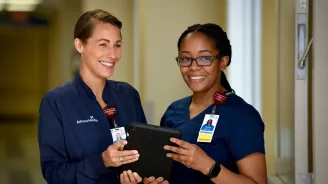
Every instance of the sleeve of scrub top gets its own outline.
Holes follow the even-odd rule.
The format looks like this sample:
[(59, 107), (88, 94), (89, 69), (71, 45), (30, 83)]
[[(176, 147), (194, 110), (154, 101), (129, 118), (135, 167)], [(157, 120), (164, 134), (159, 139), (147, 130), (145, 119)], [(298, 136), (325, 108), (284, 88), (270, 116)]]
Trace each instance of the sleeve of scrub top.
[(165, 123), (166, 119), (165, 120), (166, 116), (166, 111), (161, 118), (160, 121), (160, 126), (165, 127)]
[(230, 131), (228, 135), (228, 145), (229, 149), (233, 156), (237, 161), (253, 153), (257, 153), (257, 152), (265, 154), (264, 135), (264, 124), (258, 112), (254, 108), (250, 106), (245, 106), (247, 107), (239, 110), (238, 115), (232, 117), (234, 118), (229, 126), (231, 126)]
[(164, 113), (160, 120), (160, 126), (165, 127), (170, 127), (173, 125), (169, 123), (168, 118), (171, 117), (176, 117), (173, 115), (174, 109), (174, 103), (171, 103)]
[(101, 174), (106, 172), (107, 170), (102, 159), (102, 153), (97, 154), (93, 156), (85, 158), (84, 160), (73, 162), (68, 160), (68, 156), (66, 152), (65, 144), (64, 131), (60, 116), (57, 109), (55, 101), (50, 99), (46, 96), (41, 102), (39, 118), (39, 128), (38, 133), (41, 161), (42, 174), (48, 183), (76, 183), (81, 180), (90, 182), (94, 182)]
[(160, 120), (160, 126), (164, 127), (168, 126), (166, 124), (166, 120), (168, 109), (167, 109), (163, 115)]

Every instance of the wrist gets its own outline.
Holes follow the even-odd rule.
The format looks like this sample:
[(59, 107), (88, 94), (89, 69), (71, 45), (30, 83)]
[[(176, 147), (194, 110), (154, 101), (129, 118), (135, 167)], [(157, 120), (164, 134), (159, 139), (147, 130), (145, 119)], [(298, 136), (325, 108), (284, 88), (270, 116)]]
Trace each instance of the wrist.
[(209, 172), (207, 175), (210, 179), (215, 178), (218, 176), (221, 171), (221, 164), (217, 162), (215, 163), (214, 163)]
[(207, 176), (210, 172), (214, 164), (216, 163), (215, 160), (211, 159), (208, 163), (209, 164), (206, 164), (204, 168), (203, 168), (201, 172), (205, 175)]

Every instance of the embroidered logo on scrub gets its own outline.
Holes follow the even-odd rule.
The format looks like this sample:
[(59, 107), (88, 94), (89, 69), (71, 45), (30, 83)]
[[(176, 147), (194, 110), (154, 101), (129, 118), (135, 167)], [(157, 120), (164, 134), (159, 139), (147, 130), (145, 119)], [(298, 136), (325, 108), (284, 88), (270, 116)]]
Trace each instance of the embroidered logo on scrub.
[(98, 122), (99, 121), (92, 116), (90, 116), (90, 119), (84, 120), (77, 120), (77, 124), (86, 123)]

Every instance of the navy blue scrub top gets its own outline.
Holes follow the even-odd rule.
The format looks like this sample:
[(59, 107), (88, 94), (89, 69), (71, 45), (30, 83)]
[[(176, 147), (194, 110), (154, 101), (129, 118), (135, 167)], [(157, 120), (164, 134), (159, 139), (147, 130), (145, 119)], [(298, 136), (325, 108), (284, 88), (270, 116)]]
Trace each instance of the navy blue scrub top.
[[(50, 91), (43, 97), (40, 108), (39, 115), (39, 142), (42, 172), (44, 177), (49, 184), (79, 183), (83, 184), (94, 183), (119, 183), (118, 174), (118, 168), (106, 168), (102, 159), (102, 152), (106, 150), (113, 142), (110, 130), (113, 126), (111, 121), (108, 121), (90, 88), (84, 82), (79, 74), (73, 81)], [(103, 98), (106, 104), (115, 106), (117, 112), (115, 120), (119, 127), (124, 126), (132, 122), (146, 123), (146, 119), (141, 104), (138, 92), (133, 87), (126, 83), (108, 80), (103, 91)]]
[[(189, 107), (191, 100), (191, 96), (176, 101), (171, 104), (166, 111), (161, 120), (161, 126), (163, 126), (177, 129), (181, 131), (182, 135), (181, 139), (192, 144), (196, 144), (207, 153), (207, 155), (224, 166), (232, 172), (238, 173), (236, 162), (250, 154), (257, 152), (265, 154), (264, 141), (264, 124), (257, 110), (247, 103), (241, 98), (234, 94), (229, 94), (223, 105), (217, 105), (216, 112), (219, 116), (219, 118), (215, 132), (211, 143), (197, 143), (198, 134), (206, 114), (211, 114), (214, 104), (210, 106), (205, 110), (190, 120)], [(198, 171), (189, 168), (177, 162), (175, 162), (173, 170), (173, 175), (171, 183), (178, 184), (200, 184), (213, 183), (209, 178)]]

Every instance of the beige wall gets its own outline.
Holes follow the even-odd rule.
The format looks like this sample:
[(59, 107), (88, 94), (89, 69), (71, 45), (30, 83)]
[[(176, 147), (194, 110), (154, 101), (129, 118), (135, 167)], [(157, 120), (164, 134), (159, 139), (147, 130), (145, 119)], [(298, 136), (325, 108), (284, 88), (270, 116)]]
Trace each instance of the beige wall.
[(295, 0), (284, 0), (280, 1), (279, 10), (279, 20), (278, 27), (279, 25), (278, 41), (278, 71), (273, 71), (278, 74), (278, 86), (277, 92), (278, 96), (278, 109), (277, 120), (278, 126), (277, 132), (278, 140), (277, 144), (278, 158), (276, 167), (276, 171), (279, 176), (281, 176), (286, 183), (292, 183), (294, 174), (294, 151), (294, 100), (295, 92), (294, 88), (295, 82), (295, 37)]
[(50, 21), (49, 34), (49, 55), (48, 64), (49, 62), (48, 68), (49, 72), (48, 73), (48, 83), (49, 87), (47, 88), (53, 88), (59, 85), (63, 82), (61, 71), (61, 67), (62, 62), (60, 62), (62, 57), (61, 55), (62, 55), (60, 48), (61, 44), (60, 37), (60, 25), (59, 21), (60, 21), (58, 13), (55, 13), (51, 22)]
[(268, 173), (274, 175), (275, 173), (276, 152), (277, 124), (277, 67), (277, 20), (276, 1), (263, 1), (263, 17), (262, 22), (263, 26), (262, 39), (262, 93), (262, 116), (266, 126), (265, 133)]
[(313, 33), (314, 38), (313, 47), (313, 81), (313, 112), (313, 151), (314, 161), (313, 165), (314, 173), (314, 178), (315, 184), (320, 184), (327, 183), (328, 179), (328, 173), (327, 175), (328, 165), (328, 158), (327, 160), (328, 150), (327, 138), (328, 124), (327, 122), (328, 118), (328, 100), (327, 96), (328, 90), (328, 85), (327, 81), (328, 77), (327, 71), (328, 67), (328, 61), (327, 63), (328, 55), (327, 49), (328, 47), (328, 22), (327, 20), (328, 14), (327, 10), (328, 6), (328, 1), (324, 0), (314, 0)]
[(37, 116), (40, 97), (44, 91), (46, 82), (43, 77), (45, 74), (43, 70), (46, 66), (47, 54), (47, 48), (44, 46), (47, 45), (47, 28), (23, 28), (19, 29), (7, 27), (0, 27), (0, 39), (2, 44), (0, 46), (0, 72), (2, 77), (0, 79), (1, 92), (0, 99), (1, 103), (0, 108), (0, 114), (7, 117), (16, 118), (20, 116), (31, 118), (36, 118)]
[(263, 1), (263, 22), (262, 75), (262, 112), (266, 127), (265, 133), (267, 157), (268, 171), (270, 175), (281, 175), (282, 179), (290, 182), (293, 172), (294, 123), (294, 71), (295, 19), (295, 2), (291, 0), (285, 1), (280, 0), (278, 4), (276, 1)]
[(71, 65), (73, 57), (75, 53), (73, 33), (75, 24), (81, 13), (81, 5), (80, 0), (71, 0), (67, 1), (62, 1), (59, 5), (58, 10), (54, 14), (50, 22), (49, 41), (49, 58), (48, 62), (49, 78), (49, 84), (48, 88), (53, 88), (64, 83), (69, 81), (73, 78)]

